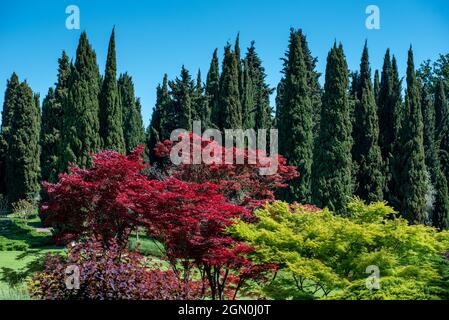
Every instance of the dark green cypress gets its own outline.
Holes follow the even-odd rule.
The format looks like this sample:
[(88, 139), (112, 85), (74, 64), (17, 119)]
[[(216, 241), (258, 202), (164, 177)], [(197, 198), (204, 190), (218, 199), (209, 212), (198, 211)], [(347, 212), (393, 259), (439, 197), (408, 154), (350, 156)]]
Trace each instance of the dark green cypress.
[(391, 98), (392, 94), (392, 68), (389, 48), (387, 50), (384, 59), (379, 90), (377, 98), (379, 118), (379, 143), (381, 150), (383, 159), (388, 159), (392, 150), (392, 145), (395, 139), (394, 134), (393, 120), (394, 109), (391, 104), (392, 100)]
[(201, 120), (203, 128), (207, 128), (211, 127), (211, 111), (209, 107), (209, 102), (207, 97), (205, 94), (201, 77), (201, 73), (199, 69), (198, 72), (196, 82), (193, 92), (193, 97), (194, 113), (193, 120)]
[(421, 106), (423, 115), (424, 129), (424, 140), (425, 160), (430, 176), (430, 181), (428, 195), (433, 191), (434, 200), (430, 207), (431, 210), (427, 213), (431, 216), (432, 225), (440, 229), (446, 229), (449, 225), (449, 201), (447, 180), (442, 171), (438, 154), (437, 142), (435, 132), (435, 116), (434, 105), (432, 102), (429, 84), (423, 84), (421, 92)]
[(17, 94), (17, 90), (19, 86), (19, 80), (17, 74), (13, 73), (10, 78), (7, 82), (4, 99), (2, 113), (2, 117), (0, 137), (0, 193), (5, 195), (7, 194), (6, 175), (6, 156), (8, 152), (8, 144), (9, 138), (11, 131), (11, 120), (13, 116), (16, 103)]
[(234, 48), (234, 53), (237, 67), (238, 79), (238, 86), (240, 102), (242, 105), (243, 93), (243, 68), (241, 58), (241, 52), (239, 42), (240, 37), (240, 33), (238, 33), (235, 41)]
[(245, 59), (243, 63), (243, 79), (244, 85), (243, 89), (242, 110), (242, 116), (243, 126), (245, 129), (254, 128), (255, 126), (254, 111), (255, 101), (254, 103), (255, 95), (253, 81), (250, 73), (248, 65), (248, 61)]
[(147, 129), (147, 153), (151, 163), (153, 163), (156, 159), (154, 155), (153, 150), (156, 144), (161, 141), (165, 139), (169, 138), (168, 133), (165, 129), (167, 119), (167, 115), (168, 109), (171, 104), (170, 97), (168, 91), (168, 83), (167, 76), (165, 73), (162, 84), (157, 86), (156, 103), (152, 113), (150, 123)]
[(412, 223), (424, 223), (426, 220), (426, 201), (425, 197), (428, 186), (427, 187), (425, 172), (426, 172), (424, 148), (423, 143), (423, 125), (420, 101), (420, 91), (419, 84), (416, 77), (413, 59), (413, 53), (411, 47), (408, 53), (407, 72), (407, 87), (405, 99), (405, 109), (399, 141), (400, 145), (400, 164), (399, 168), (400, 172), (398, 175), (400, 179), (398, 184), (399, 188), (401, 205), (400, 210), (404, 217)]
[(320, 207), (328, 207), (339, 212), (344, 211), (347, 203), (352, 194), (353, 189), (352, 182), (352, 161), (351, 157), (352, 139), (351, 133), (352, 129), (350, 114), (350, 107), (348, 97), (348, 69), (342, 46), (337, 47), (335, 43), (328, 55), (327, 60), (325, 79), (324, 92), (321, 111), (320, 131), (314, 151), (314, 158), (312, 169), (312, 202)]
[(219, 83), (220, 79), (219, 68), (218, 52), (216, 48), (213, 53), (213, 56), (211, 61), (209, 70), (207, 76), (205, 89), (205, 93), (208, 99), (208, 104), (211, 111), (211, 121), (214, 125), (218, 126), (220, 120), (219, 97)]
[(70, 66), (68, 57), (64, 51), (58, 61), (58, 78), (55, 89), (50, 88), (47, 95), (43, 101), (42, 112), (41, 135), (41, 177), (43, 181), (55, 182), (59, 171), (58, 165), (59, 151), (59, 147), (61, 136), (62, 122), (64, 121), (63, 112), (64, 103), (67, 103), (68, 89), (70, 74)]
[(449, 177), (449, 106), (446, 98), (444, 85), (443, 81), (439, 80), (436, 85), (434, 97), (434, 103), (436, 123), (436, 141), (439, 152), (439, 157), (441, 161), (442, 167), (443, 172), (447, 180)]
[(380, 85), (379, 70), (376, 69), (374, 75), (374, 86), (373, 84), (374, 95), (376, 103), (378, 98), (380, 89)]
[(14, 108), (10, 124), (10, 130), (11, 134), (8, 137), (8, 150), (6, 156), (6, 182), (8, 193), (8, 200), (11, 204), (21, 199), (35, 198), (38, 194), (40, 187), (40, 147), (39, 143), (40, 129), (40, 114), (38, 106), (36, 104), (36, 97), (26, 82), (22, 82), (16, 90), (16, 95)]
[(123, 133), (126, 153), (129, 154), (136, 146), (145, 142), (145, 132), (141, 112), (141, 107), (136, 101), (134, 90), (134, 85), (131, 77), (126, 73), (120, 75), (117, 83), (120, 100), (123, 123)]
[[(269, 97), (272, 92), (272, 90), (266, 82), (266, 76), (264, 67), (262, 66), (262, 62), (255, 49), (254, 41), (253, 41), (246, 54), (244, 61), (244, 68), (246, 68), (247, 75), (243, 74), (243, 97), (242, 108), (246, 111), (243, 111), (243, 122), (247, 124), (255, 124), (251, 127), (256, 130), (258, 129), (268, 129), (272, 127), (271, 107), (270, 106)], [(245, 113), (249, 118), (247, 121), (245, 118)]]
[(90, 153), (98, 151), (101, 146), (101, 141), (99, 133), (99, 107), (100, 77), (95, 53), (89, 44), (86, 33), (84, 31), (80, 37), (76, 55), (76, 60), (71, 72), (69, 90), (67, 102), (64, 106), (63, 110), (64, 118), (61, 137), (59, 167), (61, 171), (67, 171), (67, 165), (71, 162), (84, 167), (90, 165), (91, 162)]
[(284, 198), (290, 201), (297, 200), (303, 203), (309, 203), (311, 194), (311, 172), (313, 153), (313, 114), (310, 90), (307, 81), (307, 70), (301, 42), (301, 37), (296, 31), (291, 30), (289, 44), (285, 59), (283, 72), (285, 79), (283, 86), (283, 92), (277, 124), (279, 132), (279, 151), (287, 160), (289, 164), (297, 166), (300, 177), (291, 183), (288, 192), (285, 193)]
[(356, 96), (357, 100), (355, 104), (353, 131), (353, 143), (352, 154), (356, 172), (354, 172), (356, 182), (355, 193), (361, 198), (370, 202), (373, 202), (382, 200), (384, 179), (382, 172), (382, 161), (381, 152), (378, 143), (379, 132), (377, 110), (373, 87), (371, 81), (371, 73), (369, 65), (369, 60), (367, 44), (365, 42), (360, 67), (360, 74), (356, 92)]
[(180, 77), (174, 80), (169, 82), (170, 94), (172, 99), (169, 114), (168, 112), (167, 119), (172, 121), (166, 124), (168, 136), (174, 129), (184, 129), (190, 132), (192, 128), (193, 102), (193, 92), (194, 84), (188, 71), (183, 65), (182, 67)]
[(125, 153), (125, 144), (123, 128), (123, 117), (118, 89), (117, 87), (116, 70), (115, 30), (114, 28), (111, 34), (108, 49), (105, 74), (100, 94), (100, 112), (99, 116), (100, 124), (100, 135), (102, 139), (102, 148), (115, 150), (121, 153)]
[(225, 47), (225, 51), (220, 81), (219, 104), (219, 116), (218, 123), (216, 123), (221, 130), (225, 129), (242, 128), (242, 112), (239, 93), (238, 64), (236, 56), (232, 51), (229, 44)]

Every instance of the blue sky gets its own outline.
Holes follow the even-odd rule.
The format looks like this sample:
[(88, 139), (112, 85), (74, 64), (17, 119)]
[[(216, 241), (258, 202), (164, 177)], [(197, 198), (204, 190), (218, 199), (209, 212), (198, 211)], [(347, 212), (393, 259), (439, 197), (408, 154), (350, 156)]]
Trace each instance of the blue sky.
[[(214, 48), (218, 48), (221, 56), (227, 41), (233, 41), (239, 31), (242, 53), (252, 40), (256, 40), (256, 48), (266, 69), (268, 83), (275, 88), (280, 79), (282, 64), (280, 60), (286, 49), (290, 27), (302, 28), (306, 34), (313, 54), (319, 58), (318, 71), (324, 72), (327, 53), (335, 40), (342, 41), (350, 69), (358, 68), (364, 40), (368, 40), (372, 69), (381, 68), (385, 48), (390, 48), (398, 59), (400, 71), (404, 75), (408, 45), (413, 44), (416, 65), (426, 59), (436, 59), (439, 53), (449, 53), (449, 0), (373, 0), (369, 1), (355, 0), (334, 1), (316, 0), (225, 0), (118, 1), (104, 0), (36, 1), (10, 0), (0, 2), (0, 87), (3, 92), (8, 78), (14, 70), (22, 80), (26, 79), (33, 89), (43, 97), (56, 80), (57, 60), (62, 50), (66, 50), (70, 57), (74, 57), (80, 31), (87, 30), (88, 37), (96, 52), (100, 69), (103, 74), (109, 36), (112, 28), (116, 25), (116, 37), (118, 72), (128, 71), (134, 79), (136, 94), (142, 99), (144, 124), (148, 124), (155, 101), (155, 88), (166, 72), (170, 78), (176, 77), (183, 63), (194, 75), (200, 68), (205, 78)], [(66, 17), (65, 8), (72, 3), (80, 8), (81, 30), (67, 30), (65, 26)], [(368, 30), (365, 26), (365, 8), (372, 3), (380, 8), (380, 30)], [(0, 105), (4, 103), (0, 93)]]

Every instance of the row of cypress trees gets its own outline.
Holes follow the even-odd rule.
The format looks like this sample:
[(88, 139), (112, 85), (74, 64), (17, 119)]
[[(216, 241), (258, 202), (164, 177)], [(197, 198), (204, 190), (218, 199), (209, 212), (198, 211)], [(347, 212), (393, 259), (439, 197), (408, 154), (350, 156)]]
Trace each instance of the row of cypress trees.
[(128, 74), (116, 75), (115, 32), (111, 34), (104, 77), (100, 76), (95, 54), (88, 41), (85, 32), (81, 34), (74, 64), (64, 52), (59, 60), (58, 80), (43, 101), (41, 118), (38, 98), (24, 82), (20, 84), (16, 74), (8, 80), (2, 117), (0, 148), (1, 191), (12, 202), (38, 192), (40, 180), (55, 180), (59, 172), (65, 172), (70, 161), (84, 167), (89, 165), (89, 153), (105, 148), (127, 153), (136, 145), (146, 141), (150, 161), (154, 160), (152, 150), (157, 142), (169, 138), (171, 131), (177, 128), (191, 129), (192, 120), (202, 120), (203, 127), (228, 128), (279, 128), (279, 150), (288, 160), (289, 164), (296, 165), (301, 176), (279, 195), (283, 199), (313, 204), (342, 211), (350, 197), (354, 194), (368, 201), (387, 200), (412, 223), (431, 223), (440, 229), (449, 227), (449, 202), (448, 189), (449, 167), (449, 110), (445, 95), (447, 87), (424, 66), (417, 72), (414, 65), (412, 48), (408, 54), (405, 97), (402, 97), (402, 81), (399, 77), (396, 59), (386, 52), (381, 73), (376, 70), (373, 83), (366, 42), (364, 47), (359, 71), (349, 73), (342, 45), (335, 42), (328, 55), (323, 89), (319, 82), (320, 75), (316, 70), (317, 59), (313, 57), (303, 31), (292, 29), (283, 62), (282, 78), (277, 88), (275, 113), (270, 106), (269, 98), (273, 90), (266, 82), (266, 74), (253, 41), (242, 58), (238, 35), (233, 47), (227, 43), (220, 69), (217, 49), (213, 53), (211, 63), (204, 84), (199, 71), (195, 81), (183, 65), (179, 76), (170, 81), (166, 74), (157, 89), (156, 103), (146, 134), (143, 128), (139, 99), (135, 97), (132, 79)]
[(135, 97), (132, 78), (126, 73), (116, 76), (115, 32), (114, 28), (110, 38), (104, 78), (100, 76), (95, 53), (88, 41), (85, 31), (81, 34), (77, 48), (75, 63), (71, 62), (64, 51), (58, 61), (58, 74), (55, 86), (50, 88), (42, 103), (42, 117), (38, 96), (33, 94), (26, 82), (20, 83), (15, 73), (8, 79), (2, 115), (0, 162), (1, 171), (0, 182), (0, 192), (6, 196), (10, 205), (20, 199), (38, 197), (40, 188), (40, 181), (55, 181), (59, 173), (66, 171), (69, 163), (75, 163), (83, 167), (90, 164), (90, 153), (105, 149), (113, 149), (123, 153), (131, 150), (137, 145), (145, 142), (145, 132), (142, 121), (140, 100)]

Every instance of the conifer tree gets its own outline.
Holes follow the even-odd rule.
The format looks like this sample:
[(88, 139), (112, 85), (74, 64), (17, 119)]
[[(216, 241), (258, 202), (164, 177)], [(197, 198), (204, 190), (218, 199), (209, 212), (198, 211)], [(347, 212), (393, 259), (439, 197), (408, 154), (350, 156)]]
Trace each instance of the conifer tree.
[(169, 136), (174, 129), (184, 129), (188, 131), (192, 131), (193, 99), (193, 93), (194, 85), (189, 72), (183, 65), (182, 67), (180, 77), (174, 80), (169, 82), (170, 92), (172, 101), (167, 115), (167, 119), (172, 121), (167, 122), (165, 128)]
[(123, 123), (123, 133), (126, 153), (128, 154), (138, 145), (145, 142), (145, 132), (142, 118), (140, 105), (137, 103), (134, 91), (134, 85), (131, 77), (126, 73), (120, 75), (117, 83), (120, 100)]
[(220, 121), (219, 96), (219, 83), (220, 79), (219, 68), (218, 52), (216, 48), (213, 53), (213, 56), (211, 61), (209, 70), (207, 76), (205, 89), (205, 93), (207, 97), (208, 101), (208, 105), (211, 110), (211, 120), (212, 124), (218, 125)]
[(241, 52), (239, 43), (240, 37), (240, 33), (238, 33), (235, 41), (234, 48), (234, 53), (237, 67), (238, 79), (238, 86), (240, 102), (242, 105), (243, 93), (243, 68), (241, 58)]
[(11, 131), (11, 120), (13, 116), (16, 103), (17, 94), (17, 90), (19, 86), (19, 80), (17, 74), (13, 73), (10, 78), (7, 82), (4, 98), (2, 113), (2, 117), (0, 137), (0, 193), (6, 195), (7, 191), (6, 180), (6, 156), (8, 152), (8, 144), (9, 138)]
[(365, 43), (360, 66), (360, 74), (358, 80), (356, 91), (356, 95), (357, 101), (355, 105), (353, 131), (353, 140), (354, 142), (352, 150), (353, 160), (355, 163), (355, 170), (354, 175), (356, 179), (356, 186), (355, 191), (358, 196), (367, 201), (373, 202), (382, 200), (384, 178), (382, 172), (382, 159), (378, 141), (379, 132), (377, 112), (377, 106), (375, 101), (374, 92), (371, 81), (371, 73), (369, 65), (369, 61), (367, 43)]
[(58, 163), (62, 124), (64, 120), (63, 111), (64, 104), (67, 103), (68, 89), (70, 74), (70, 66), (68, 57), (63, 50), (62, 57), (58, 59), (58, 73), (56, 87), (55, 89), (50, 88), (47, 95), (43, 100), (42, 113), (41, 136), (41, 179), (44, 181), (55, 181), (59, 172)]
[(115, 150), (121, 153), (125, 153), (125, 143), (123, 129), (123, 115), (117, 86), (116, 71), (116, 61), (115, 38), (115, 27), (111, 34), (108, 49), (105, 74), (100, 93), (100, 102), (99, 106), (100, 110), (99, 118), (100, 122), (100, 134), (102, 141), (102, 148)]
[(279, 150), (286, 158), (289, 164), (297, 166), (300, 177), (291, 183), (289, 190), (285, 193), (284, 198), (290, 201), (297, 200), (303, 203), (309, 203), (311, 194), (311, 172), (313, 153), (313, 116), (312, 105), (308, 83), (306, 65), (301, 42), (301, 38), (299, 34), (291, 29), (289, 44), (285, 59), (283, 71), (285, 79), (283, 85), (282, 101), (280, 101), (280, 108), (277, 124), (279, 132)]
[(432, 219), (432, 225), (437, 228), (441, 230), (445, 230), (449, 229), (449, 200), (448, 185), (447, 180), (441, 169), (437, 171), (436, 180), (434, 185), (435, 193), (435, 201), (433, 206)]
[[(244, 61), (244, 72), (247, 72), (247, 76), (243, 75), (243, 94), (242, 107), (246, 112), (249, 119), (245, 121), (245, 111), (242, 112), (244, 113), (243, 122), (248, 124), (252, 122), (254, 130), (261, 129), (268, 129), (272, 126), (271, 109), (269, 102), (269, 97), (272, 91), (266, 82), (266, 76), (264, 67), (262, 66), (262, 62), (255, 50), (254, 40), (246, 53)], [(252, 99), (252, 105), (250, 102)]]
[(11, 204), (21, 199), (35, 198), (39, 192), (40, 184), (40, 147), (39, 143), (40, 127), (40, 116), (39, 109), (36, 105), (36, 97), (26, 82), (22, 82), (16, 89), (16, 94), (14, 108), (10, 122), (10, 131), (12, 134), (8, 135), (8, 150), (6, 154), (6, 182), (8, 193), (8, 201)]
[(446, 98), (444, 84), (441, 80), (437, 82), (434, 95), (434, 106), (435, 110), (436, 126), (435, 135), (437, 147), (439, 151), (439, 157), (441, 161), (442, 167), (443, 172), (447, 180), (449, 177), (449, 106)]
[(193, 96), (194, 113), (193, 120), (200, 120), (203, 127), (208, 128), (211, 126), (211, 111), (209, 107), (208, 99), (204, 92), (203, 84), (201, 78), (201, 73), (199, 69), (198, 72), (195, 87), (194, 85)]
[(379, 95), (380, 87), (379, 70), (376, 69), (374, 75), (374, 86), (373, 84), (374, 95), (376, 103), (377, 105), (377, 100)]
[(339, 212), (344, 211), (345, 206), (353, 191), (351, 150), (352, 146), (350, 110), (348, 98), (348, 69), (342, 46), (337, 47), (335, 43), (328, 55), (327, 60), (325, 79), (324, 92), (321, 111), (320, 131), (314, 152), (314, 158), (312, 169), (312, 202), (320, 207), (328, 207)]
[(75, 163), (82, 167), (90, 165), (90, 153), (100, 150), (101, 144), (101, 140), (99, 134), (99, 105), (100, 77), (95, 53), (89, 44), (86, 33), (83, 32), (80, 37), (76, 55), (76, 60), (71, 72), (69, 89), (67, 101), (63, 109), (64, 118), (61, 137), (59, 167), (61, 172), (66, 171), (69, 163)]
[(398, 180), (400, 206), (399, 211), (412, 223), (424, 223), (426, 220), (426, 201), (425, 197), (428, 186), (427, 187), (425, 172), (426, 172), (424, 148), (423, 143), (423, 125), (419, 84), (416, 77), (413, 59), (413, 53), (411, 47), (408, 53), (407, 72), (407, 87), (405, 99), (405, 107), (399, 141), (399, 151), (400, 161), (396, 175), (400, 179)]
[(219, 103), (218, 123), (215, 124), (222, 130), (225, 129), (242, 128), (242, 112), (239, 93), (238, 64), (236, 56), (232, 51), (229, 43), (225, 48), (225, 52), (223, 61), (222, 72), (220, 80)]

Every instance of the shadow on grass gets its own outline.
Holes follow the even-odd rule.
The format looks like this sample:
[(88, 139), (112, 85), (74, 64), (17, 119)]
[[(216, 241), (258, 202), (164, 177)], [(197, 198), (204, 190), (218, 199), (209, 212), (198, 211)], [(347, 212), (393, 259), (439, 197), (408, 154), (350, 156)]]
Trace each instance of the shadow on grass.
[[(17, 221), (13, 219), (0, 219), (0, 236), (1, 236), (9, 240), (20, 241), (26, 244), (31, 248), (47, 246), (51, 246), (51, 235), (47, 233), (40, 233), (36, 231), (33, 227)], [(37, 221), (32, 223), (40, 226), (41, 226)]]

